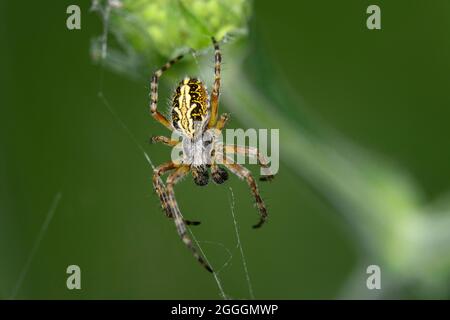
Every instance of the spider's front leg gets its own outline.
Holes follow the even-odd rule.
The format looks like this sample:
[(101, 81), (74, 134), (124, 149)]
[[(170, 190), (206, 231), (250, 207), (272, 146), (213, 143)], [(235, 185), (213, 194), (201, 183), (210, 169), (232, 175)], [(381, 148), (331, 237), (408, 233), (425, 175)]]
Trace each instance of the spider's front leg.
[(221, 132), (223, 128), (224, 128), (228, 121), (230, 117), (229, 114), (225, 113), (223, 113), (220, 117), (216, 124), (215, 129), (219, 130), (219, 132)]
[(223, 148), (223, 152), (226, 154), (240, 154), (242, 155), (256, 157), (259, 165), (262, 167), (263, 172), (264, 172), (260, 178), (260, 181), (269, 181), (273, 180), (274, 176), (270, 169), (269, 163), (267, 159), (258, 149), (259, 148), (245, 146), (225, 145)]
[(177, 167), (175, 163), (171, 162), (168, 162), (161, 165), (154, 169), (153, 179), (153, 186), (155, 191), (160, 199), (161, 205), (167, 217), (172, 218), (174, 214), (170, 210), (168, 206), (168, 198), (167, 194), (166, 189), (161, 179), (161, 175), (169, 171), (173, 170)]
[(167, 179), (167, 186), (168, 204), (172, 211), (174, 215), (174, 220), (178, 233), (182, 240), (185, 245), (190, 249), (194, 256), (199, 262), (204, 267), (210, 272), (213, 272), (210, 266), (205, 260), (198, 252), (193, 244), (191, 239), (188, 234), (186, 226), (186, 220), (184, 220), (179, 210), (175, 197), (174, 189), (174, 185), (180, 181), (190, 170), (189, 166), (185, 165), (181, 165), (176, 171), (169, 175)]
[[(174, 209), (171, 205), (171, 202), (166, 189), (160, 177), (165, 173), (175, 169), (179, 167), (179, 165), (172, 162), (167, 162), (155, 168), (153, 176), (153, 186), (160, 200), (163, 209), (165, 213), (168, 218), (174, 218)], [(201, 223), (197, 221), (183, 220), (188, 225), (197, 225)]]
[[(168, 176), (166, 183), (166, 187), (168, 199), (168, 205), (172, 212), (177, 210), (179, 211), (178, 205), (175, 198), (174, 187), (189, 171), (189, 166), (185, 165), (180, 165), (175, 172), (174, 172)], [(198, 221), (194, 221), (183, 219), (186, 224), (189, 225), (198, 225), (202, 222)]]
[(163, 114), (162, 114), (157, 110), (158, 94), (158, 87), (159, 79), (164, 72), (177, 62), (183, 58), (183, 55), (181, 55), (166, 63), (166, 64), (156, 71), (154, 73), (151, 82), (151, 95), (150, 112), (154, 119), (159, 122), (167, 128), (172, 131), (173, 129), (170, 123)]
[(184, 220), (181, 216), (180, 212), (176, 211), (174, 216), (174, 220), (176, 227), (178, 233), (183, 242), (191, 251), (194, 256), (201, 265), (208, 271), (212, 273), (214, 273), (212, 269), (202, 256), (199, 254), (188, 234), (187, 228)]
[(251, 173), (248, 169), (236, 163), (234, 163), (232, 159), (225, 157), (223, 160), (223, 164), (233, 173), (240, 178), (245, 180), (250, 188), (252, 194), (253, 194), (260, 216), (260, 220), (257, 224), (252, 227), (254, 228), (259, 228), (264, 224), (267, 219), (268, 215), (266, 207), (264, 202), (260, 195), (256, 182)]
[(217, 121), (219, 102), (220, 89), (221, 81), (221, 66), (222, 56), (220, 50), (219, 45), (215, 38), (212, 38), (213, 43), (215, 52), (215, 68), (214, 81), (213, 88), (211, 94), (211, 116), (208, 125), (209, 129), (215, 126)]
[(150, 142), (153, 143), (161, 143), (165, 145), (174, 147), (180, 143), (180, 141), (176, 140), (171, 140), (170, 138), (163, 136), (153, 136), (150, 138)]

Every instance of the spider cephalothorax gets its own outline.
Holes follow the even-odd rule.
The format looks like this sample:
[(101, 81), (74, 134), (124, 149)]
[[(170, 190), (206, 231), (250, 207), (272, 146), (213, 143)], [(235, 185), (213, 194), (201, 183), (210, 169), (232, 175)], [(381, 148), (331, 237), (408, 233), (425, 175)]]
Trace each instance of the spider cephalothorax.
[[(208, 264), (195, 248), (188, 234), (186, 225), (199, 225), (198, 221), (190, 221), (183, 218), (175, 198), (174, 185), (190, 172), (196, 185), (204, 186), (209, 182), (209, 169), (213, 180), (217, 184), (224, 183), (228, 178), (228, 174), (224, 167), (247, 182), (254, 197), (260, 216), (260, 220), (254, 227), (259, 228), (267, 219), (267, 210), (258, 190), (256, 183), (250, 171), (241, 165), (236, 163), (227, 155), (234, 154), (242, 154), (258, 158), (258, 164), (266, 170), (267, 174), (261, 177), (261, 180), (270, 180), (273, 176), (268, 168), (268, 163), (266, 159), (257, 148), (232, 145), (224, 145), (217, 142), (217, 137), (224, 127), (229, 118), (227, 114), (222, 114), (218, 119), (218, 108), (220, 88), (221, 55), (217, 41), (213, 40), (215, 51), (215, 77), (211, 95), (209, 99), (206, 87), (199, 79), (186, 77), (180, 82), (175, 91), (171, 103), (171, 117), (170, 121), (157, 110), (158, 92), (158, 81), (164, 71), (183, 57), (179, 56), (168, 62), (153, 74), (151, 85), (151, 101), (150, 110), (153, 117), (171, 131), (176, 130), (181, 136), (183, 140), (172, 140), (164, 136), (157, 136), (152, 138), (152, 142), (160, 142), (173, 147), (182, 144), (182, 156), (181, 161), (171, 161), (159, 166), (154, 170), (153, 183), (155, 190), (159, 197), (164, 211), (169, 218), (173, 218), (178, 232), (182, 240), (191, 250), (196, 258), (208, 271), (213, 271)], [(161, 176), (168, 171), (173, 171), (168, 177), (165, 185), (162, 181)]]

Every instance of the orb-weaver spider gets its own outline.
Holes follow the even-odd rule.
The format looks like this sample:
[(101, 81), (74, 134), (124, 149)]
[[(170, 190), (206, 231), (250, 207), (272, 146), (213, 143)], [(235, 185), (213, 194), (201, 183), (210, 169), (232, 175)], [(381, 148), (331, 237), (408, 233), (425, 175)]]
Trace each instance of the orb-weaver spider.
[[(226, 114), (222, 114), (218, 119), (218, 111), (221, 76), (221, 53), (217, 41), (212, 37), (215, 53), (215, 77), (210, 100), (205, 86), (199, 79), (185, 77), (177, 87), (172, 98), (170, 121), (157, 110), (158, 94), (158, 81), (163, 73), (183, 57), (182, 55), (168, 62), (154, 73), (151, 83), (151, 97), (150, 110), (152, 117), (171, 131), (175, 130), (182, 136), (182, 141), (172, 140), (164, 136), (155, 136), (150, 140), (154, 143), (159, 142), (174, 147), (183, 143), (183, 156), (180, 162), (171, 161), (163, 164), (154, 169), (153, 184), (155, 190), (160, 199), (162, 207), (167, 217), (174, 219), (177, 231), (183, 242), (192, 252), (194, 256), (208, 271), (212, 272), (211, 268), (205, 260), (197, 251), (188, 234), (186, 225), (197, 225), (201, 222), (187, 220), (182, 217), (175, 198), (174, 185), (191, 171), (195, 184), (202, 186), (207, 185), (209, 178), (208, 169), (210, 168), (213, 181), (220, 185), (228, 179), (228, 173), (218, 164), (222, 165), (240, 178), (246, 180), (255, 199), (260, 216), (259, 222), (252, 227), (258, 228), (266, 221), (267, 217), (266, 207), (259, 193), (257, 185), (250, 171), (230, 158), (225, 154), (239, 154), (256, 157), (260, 166), (268, 172), (259, 179), (265, 181), (274, 178), (268, 167), (268, 163), (266, 159), (257, 148), (217, 144), (217, 133), (221, 132), (230, 117)], [(174, 170), (168, 177), (165, 186), (161, 179), (161, 175)], [(205, 133), (212, 130), (216, 132), (205, 139)]]

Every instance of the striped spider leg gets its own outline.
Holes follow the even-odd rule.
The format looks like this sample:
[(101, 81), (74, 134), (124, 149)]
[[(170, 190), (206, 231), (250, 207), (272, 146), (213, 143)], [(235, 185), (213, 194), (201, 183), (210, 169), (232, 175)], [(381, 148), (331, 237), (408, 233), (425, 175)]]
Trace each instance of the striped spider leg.
[[(231, 158), (225, 154), (221, 152), (217, 153), (218, 160), (217, 161), (222, 164), (229, 170), (238, 177), (246, 181), (255, 200), (256, 206), (260, 215), (260, 219), (258, 223), (252, 226), (254, 228), (259, 228), (266, 222), (268, 215), (266, 206), (261, 196), (256, 182), (253, 176), (249, 170), (243, 166), (237, 163)], [(248, 153), (248, 150), (240, 150), (238, 146), (236, 150), (235, 148), (237, 146), (230, 145), (224, 146), (224, 150), (229, 149), (233, 150), (235, 152), (239, 152)], [(261, 177), (260, 180), (263, 181), (267, 181), (272, 179), (273, 175), (269, 173), (269, 174)], [(266, 162), (261, 162), (265, 160), (258, 160), (259, 164), (263, 167), (263, 169), (269, 170)]]
[[(211, 268), (202, 256), (198, 252), (188, 234), (186, 225), (197, 225), (201, 222), (187, 220), (183, 218), (176, 201), (173, 189), (174, 185), (182, 179), (185, 174), (189, 171), (189, 167), (185, 165), (176, 164), (173, 162), (168, 162), (155, 168), (153, 178), (153, 185), (156, 192), (160, 199), (162, 207), (166, 214), (166, 216), (173, 219), (178, 233), (183, 242), (191, 251), (194, 256), (199, 262), (202, 265), (210, 272), (212, 272)], [(161, 179), (161, 174), (174, 170), (167, 178), (167, 188), (163, 183)]]

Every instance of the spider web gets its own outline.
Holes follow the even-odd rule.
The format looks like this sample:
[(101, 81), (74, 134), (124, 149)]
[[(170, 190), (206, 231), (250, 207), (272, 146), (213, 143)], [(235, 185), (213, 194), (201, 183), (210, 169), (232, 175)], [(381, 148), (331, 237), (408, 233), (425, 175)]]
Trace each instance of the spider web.
[(55, 196), (49, 209), (46, 215), (46, 217), (39, 231), (35, 241), (30, 252), (29, 253), (25, 263), (22, 268), (16, 283), (12, 291), (10, 298), (11, 300), (15, 299), (29, 270), (29, 269), (42, 241), (56, 210), (58, 206), (62, 196), (61, 192), (58, 192)]
[[(115, 120), (126, 133), (143, 155), (146, 161), (154, 171), (155, 167), (149, 155), (138, 141), (133, 133), (117, 113), (104, 94), (104, 81), (105, 59), (108, 53), (108, 44), (109, 22), (111, 7), (114, 3), (114, 0), (107, 1), (103, 7), (98, 0), (93, 0), (91, 10), (99, 12), (103, 23), (103, 30), (100, 39), (101, 56), (100, 63), (99, 88), (97, 95), (102, 103), (112, 115)], [(221, 298), (225, 300), (232, 298), (225, 293), (219, 274), (229, 265), (233, 258), (233, 252), (228, 249), (225, 245), (219, 242), (204, 240), (199, 241), (189, 227), (189, 233), (206, 262), (210, 265), (212, 265), (209, 261), (205, 252), (200, 244), (211, 244), (222, 247), (228, 253), (228, 258), (222, 266), (212, 273), (217, 286)], [(239, 249), (244, 271), (250, 299), (255, 299), (245, 256), (240, 238), (238, 225), (235, 214), (235, 204), (234, 193), (230, 186), (230, 199), (229, 197), (230, 210), (233, 221), (234, 229), (236, 236), (236, 245), (233, 251)], [(196, 63), (196, 67), (201, 75), (205, 76), (199, 63), (198, 58), (198, 53), (191, 49), (191, 53)], [(178, 210), (178, 214), (183, 215)]]
[(249, 293), (251, 299), (255, 299), (255, 298), (251, 281), (250, 276), (248, 270), (247, 263), (244, 252), (241, 242), (239, 233), (239, 229), (235, 214), (235, 201), (233, 189), (231, 187), (229, 188), (230, 192), (230, 210), (233, 220), (235, 230), (236, 238), (237, 243), (236, 248), (239, 248), (242, 262), (245, 274), (248, 289)]

